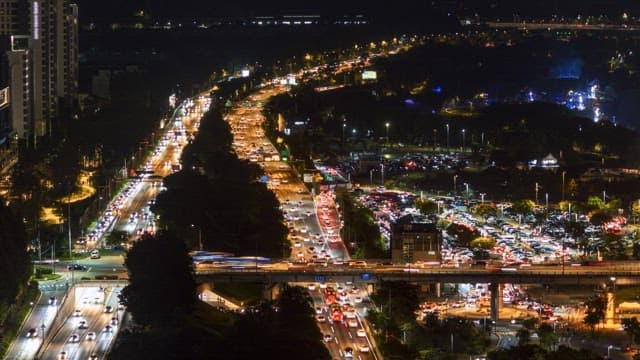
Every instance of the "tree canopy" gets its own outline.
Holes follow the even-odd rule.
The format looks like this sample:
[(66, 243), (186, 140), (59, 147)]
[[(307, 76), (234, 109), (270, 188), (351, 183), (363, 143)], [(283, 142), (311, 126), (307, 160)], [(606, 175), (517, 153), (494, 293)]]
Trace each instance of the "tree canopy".
[(183, 241), (170, 232), (159, 232), (155, 236), (147, 235), (142, 236), (127, 253), (125, 264), (129, 273), (129, 284), (122, 290), (121, 297), (137, 324), (145, 325), (171, 323), (185, 314), (190, 313), (197, 300), (192, 260)]

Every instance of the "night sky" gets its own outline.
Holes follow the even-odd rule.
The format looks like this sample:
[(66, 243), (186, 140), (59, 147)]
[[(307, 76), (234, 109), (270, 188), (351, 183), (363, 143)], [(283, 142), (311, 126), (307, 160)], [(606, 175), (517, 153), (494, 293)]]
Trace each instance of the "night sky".
[(458, 9), (459, 13), (478, 13), (485, 16), (498, 15), (506, 16), (515, 13), (526, 16), (546, 16), (556, 13), (566, 15), (598, 15), (604, 13), (614, 17), (626, 11), (632, 16), (640, 15), (640, 2), (636, 0), (461, 0), (404, 0), (384, 1), (362, 0), (283, 0), (261, 1), (251, 0), (241, 1), (183, 0), (111, 0), (107, 1), (77, 0), (80, 5), (81, 13), (87, 18), (121, 18), (129, 16), (136, 10), (143, 9), (154, 16), (169, 17), (221, 17), (289, 14), (294, 13), (314, 13), (332, 15), (361, 13), (370, 16), (401, 19), (402, 17), (415, 18), (435, 12), (434, 7), (438, 9)]

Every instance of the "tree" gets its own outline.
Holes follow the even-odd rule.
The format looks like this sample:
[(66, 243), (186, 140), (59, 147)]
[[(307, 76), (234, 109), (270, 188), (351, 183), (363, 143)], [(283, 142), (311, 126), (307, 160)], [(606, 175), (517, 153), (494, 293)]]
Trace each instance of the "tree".
[(595, 329), (598, 324), (605, 319), (606, 299), (602, 296), (595, 296), (584, 303), (587, 307), (585, 311), (585, 316), (583, 320), (583, 323), (591, 328), (592, 335), (595, 335)]
[(484, 203), (482, 204), (478, 204), (475, 208), (475, 212), (477, 215), (485, 217), (486, 216), (495, 216), (497, 213), (497, 209), (494, 203)]
[(472, 240), (478, 237), (480, 234), (478, 230), (470, 227), (462, 223), (452, 222), (447, 228), (447, 233), (457, 239), (458, 246), (468, 247)]
[(626, 318), (622, 319), (622, 326), (625, 332), (629, 335), (631, 340), (630, 343), (633, 344), (640, 338), (640, 323), (636, 317)]
[(521, 200), (514, 202), (513, 207), (513, 209), (517, 214), (524, 215), (531, 213), (535, 207), (535, 203), (531, 200), (523, 199), (525, 200)]
[(196, 294), (196, 287), (193, 270), (193, 264), (184, 242), (179, 239), (171, 232), (159, 232), (155, 236), (145, 235), (140, 238), (128, 252), (125, 263), (129, 273), (129, 284), (122, 291), (121, 296), (123, 301), (133, 316), (135, 322), (142, 325), (157, 324), (170, 324), (177, 319), (190, 312), (198, 300)]
[(539, 337), (540, 344), (544, 346), (545, 348), (549, 349), (557, 340), (553, 327), (547, 323), (541, 323), (538, 328), (537, 333)]
[(421, 214), (426, 215), (434, 214), (437, 212), (438, 206), (436, 202), (430, 199), (418, 199), (415, 203), (415, 207), (419, 210)]
[(470, 246), (470, 247), (475, 248), (479, 248), (487, 250), (493, 249), (496, 243), (495, 239), (491, 237), (478, 237), (471, 241)]
[(24, 225), (18, 216), (17, 216), (5, 205), (5, 201), (0, 198), (0, 245), (2, 249), (0, 253), (0, 305), (6, 305), (14, 303), (17, 297), (19, 297), (26, 287), (29, 277), (32, 272), (32, 267), (29, 256), (26, 249), (28, 244)]
[(529, 330), (525, 328), (522, 328), (517, 331), (516, 336), (518, 339), (518, 345), (521, 345), (519, 346), (525, 345), (529, 343), (531, 338), (531, 334)]

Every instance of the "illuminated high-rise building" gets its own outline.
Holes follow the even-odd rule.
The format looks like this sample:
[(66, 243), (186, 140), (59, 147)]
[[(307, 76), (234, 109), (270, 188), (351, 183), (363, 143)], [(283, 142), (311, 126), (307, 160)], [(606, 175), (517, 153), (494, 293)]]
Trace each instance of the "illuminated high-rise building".
[(26, 141), (29, 146), (36, 146), (40, 137), (53, 135), (61, 123), (61, 110), (72, 109), (76, 104), (78, 81), (78, 7), (67, 0), (0, 0), (0, 35), (3, 39), (1, 47), (4, 66), (0, 67), (10, 95), (8, 106), (8, 116), (13, 136)]

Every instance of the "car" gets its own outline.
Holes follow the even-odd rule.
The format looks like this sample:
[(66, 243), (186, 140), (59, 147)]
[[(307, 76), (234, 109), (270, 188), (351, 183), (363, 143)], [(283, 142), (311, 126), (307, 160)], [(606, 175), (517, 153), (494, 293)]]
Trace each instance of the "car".
[(49, 296), (48, 304), (51, 305), (56, 305), (57, 303), (57, 298), (55, 296), (51, 296), (50, 298)]
[(90, 258), (91, 259), (100, 259), (101, 257), (100, 253), (91, 253)]
[(321, 307), (316, 307), (315, 310), (316, 314), (318, 315), (322, 314), (323, 310)]
[(58, 360), (64, 360), (68, 359), (67, 354), (65, 351), (61, 351), (58, 355)]
[(345, 347), (343, 353), (345, 358), (352, 358), (353, 356), (353, 349), (350, 347)]
[(366, 342), (362, 342), (358, 344), (358, 351), (362, 353), (368, 353), (370, 350), (369, 346)]
[(68, 342), (72, 343), (76, 343), (79, 342), (80, 338), (79, 335), (74, 333), (69, 338)]
[(87, 269), (87, 267), (83, 265), (79, 264), (72, 264), (67, 266), (67, 269), (71, 271), (86, 271)]
[(92, 341), (96, 339), (96, 333), (94, 332), (88, 332), (86, 336), (86, 340), (88, 341)]
[(78, 322), (78, 329), (87, 329), (88, 327), (87, 321), (83, 319)]
[(38, 332), (36, 328), (32, 328), (27, 331), (26, 336), (28, 338), (33, 338), (38, 337)]
[(316, 289), (316, 285), (312, 283), (310, 284), (308, 284), (308, 290), (311, 291), (315, 291)]
[(328, 334), (325, 334), (324, 336), (323, 334), (323, 340), (326, 342), (330, 342), (333, 338), (332, 339), (332, 335)]
[(88, 358), (88, 360), (98, 360), (98, 355), (96, 353), (92, 353)]
[(327, 288), (327, 284), (325, 283), (320, 283), (319, 287), (322, 289), (326, 289)]
[(113, 327), (110, 325), (106, 325), (104, 329), (104, 331), (109, 333), (113, 332)]
[(117, 316), (116, 318), (115, 316), (111, 318), (110, 325), (115, 326), (117, 326), (119, 322), (117, 318)]
[(320, 322), (326, 322), (326, 317), (323, 315), (317, 315), (316, 318), (317, 321)]
[(348, 325), (348, 327), (356, 328), (358, 327), (358, 323), (357, 319), (349, 319), (347, 323)]
[(363, 297), (357, 296), (354, 297), (354, 302), (357, 303), (362, 303), (363, 299), (361, 298)]
[(78, 317), (82, 315), (82, 314), (81, 310), (77, 309), (76, 309), (73, 314), (74, 317)]
[(105, 307), (103, 311), (105, 313), (112, 313), (113, 311), (113, 310), (112, 306), (109, 305), (105, 306)]
[(362, 329), (358, 329), (356, 333), (358, 337), (366, 337), (367, 335), (365, 330), (361, 328)]

